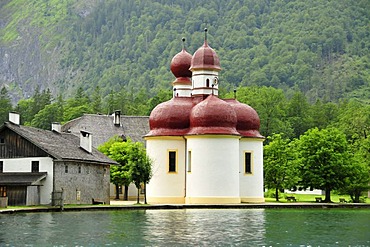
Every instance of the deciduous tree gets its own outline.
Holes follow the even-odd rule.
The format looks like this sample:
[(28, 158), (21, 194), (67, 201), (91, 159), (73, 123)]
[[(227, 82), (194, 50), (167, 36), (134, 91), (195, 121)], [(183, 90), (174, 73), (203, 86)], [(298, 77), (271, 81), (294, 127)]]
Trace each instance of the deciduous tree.
[(299, 159), (300, 167), (299, 167), (302, 186), (306, 188), (310, 187), (325, 190), (325, 202), (331, 202), (330, 195), (332, 190), (341, 188), (345, 184), (345, 180), (348, 175), (349, 166), (348, 159), (348, 147), (346, 137), (342, 132), (335, 128), (329, 128), (321, 130), (317, 128), (313, 128), (304, 133), (296, 143)]
[(267, 188), (275, 189), (275, 195), (276, 201), (279, 201), (279, 191), (282, 189), (292, 188), (296, 184), (298, 180), (297, 174), (297, 170), (293, 161), (294, 153), (290, 146), (290, 142), (288, 139), (284, 139), (281, 134), (275, 134), (267, 138), (269, 139), (269, 144), (264, 147), (264, 181)]
[[(118, 136), (114, 136), (106, 142), (98, 147), (98, 150), (119, 163), (119, 165), (111, 165), (110, 170), (110, 179), (112, 183), (116, 186), (116, 199), (119, 199), (119, 186), (124, 186), (124, 200), (128, 200), (128, 187), (132, 181), (129, 168), (127, 162), (125, 155), (126, 149), (122, 138)], [(123, 143), (123, 148), (122, 146)]]

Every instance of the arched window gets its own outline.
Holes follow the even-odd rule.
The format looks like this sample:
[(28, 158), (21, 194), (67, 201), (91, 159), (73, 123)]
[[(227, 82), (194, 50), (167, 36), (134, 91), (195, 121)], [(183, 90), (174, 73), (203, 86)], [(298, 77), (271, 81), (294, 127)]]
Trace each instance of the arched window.
[(209, 82), (210, 84), (208, 77), (206, 80), (206, 87), (209, 87)]

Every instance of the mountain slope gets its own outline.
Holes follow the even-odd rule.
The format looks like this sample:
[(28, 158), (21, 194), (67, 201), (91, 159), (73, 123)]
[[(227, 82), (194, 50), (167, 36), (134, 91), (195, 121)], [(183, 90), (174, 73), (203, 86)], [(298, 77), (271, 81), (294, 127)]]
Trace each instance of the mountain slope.
[[(169, 69), (169, 64), (173, 56), (181, 50), (181, 36), (186, 37), (186, 48), (191, 54), (201, 45), (204, 37), (203, 30), (206, 26), (209, 31), (208, 41), (221, 58), (221, 85), (226, 92), (239, 85), (273, 86), (288, 91), (299, 89), (312, 101), (320, 98), (326, 101), (335, 101), (341, 98), (355, 97), (364, 101), (370, 99), (370, 61), (369, 0), (345, 0), (341, 1), (267, 0), (196, 1), (195, 3), (177, 0), (108, 0), (104, 1), (78, 0), (9, 0), (0, 6), (0, 57), (5, 59), (0, 60), (0, 87), (5, 84), (13, 94), (14, 100), (32, 95), (35, 86), (49, 87), (55, 95), (60, 91), (67, 97), (81, 87), (91, 93), (98, 84), (105, 96), (112, 90), (118, 91), (123, 88), (134, 93), (145, 90), (154, 95), (161, 88), (170, 89), (170, 83), (174, 79)], [(19, 8), (23, 3), (26, 7)]]

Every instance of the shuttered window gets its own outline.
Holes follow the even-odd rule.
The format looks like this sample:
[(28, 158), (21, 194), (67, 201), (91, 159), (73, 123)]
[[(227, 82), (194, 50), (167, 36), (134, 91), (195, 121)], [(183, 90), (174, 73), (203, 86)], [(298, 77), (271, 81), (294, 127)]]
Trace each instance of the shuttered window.
[(39, 172), (39, 161), (32, 161), (31, 169), (31, 173), (32, 172), (34, 173)]

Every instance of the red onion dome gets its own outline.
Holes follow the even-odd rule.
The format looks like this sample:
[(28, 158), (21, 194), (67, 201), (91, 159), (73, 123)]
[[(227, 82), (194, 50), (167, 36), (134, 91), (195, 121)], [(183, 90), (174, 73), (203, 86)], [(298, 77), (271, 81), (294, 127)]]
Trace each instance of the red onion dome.
[(241, 103), (238, 101), (234, 99), (227, 99), (226, 102), (233, 108), (236, 113), (237, 117), (237, 124), (236, 128), (237, 130), (242, 136), (247, 137), (252, 137), (263, 138), (263, 136), (259, 133), (260, 123), (260, 119), (257, 113), (253, 108), (246, 104)]
[(193, 70), (206, 69), (217, 70), (217, 71), (221, 70), (220, 62), (219, 58), (214, 50), (208, 45), (207, 40), (205, 40), (205, 41), (202, 47), (201, 47), (195, 52), (191, 61), (191, 65), (190, 70), (193, 71)]
[(216, 96), (210, 95), (204, 100), (194, 106), (191, 112), (190, 119), (190, 128), (189, 135), (214, 134), (239, 135), (239, 134), (236, 130), (237, 118), (236, 114), (232, 107), (227, 103)]
[(176, 78), (183, 77), (190, 77), (192, 76), (192, 72), (189, 69), (191, 64), (192, 56), (191, 54), (190, 54), (183, 48), (181, 52), (177, 53), (172, 59), (171, 63), (170, 68), (172, 72)]
[(175, 97), (168, 101), (162, 103), (156, 106), (152, 111), (149, 118), (150, 131), (147, 136), (171, 136), (184, 135), (188, 131), (190, 124), (189, 118), (192, 107), (193, 107), (192, 98), (188, 97)]

